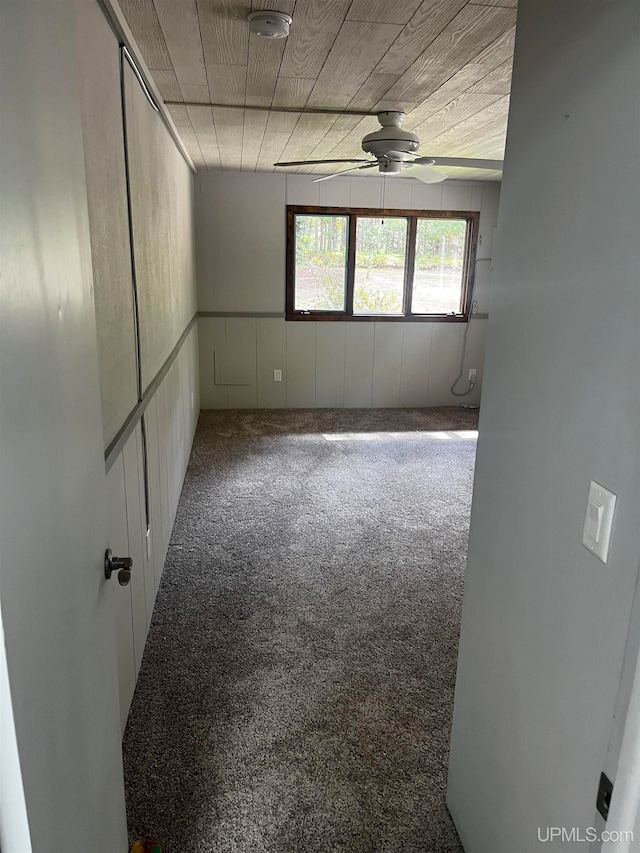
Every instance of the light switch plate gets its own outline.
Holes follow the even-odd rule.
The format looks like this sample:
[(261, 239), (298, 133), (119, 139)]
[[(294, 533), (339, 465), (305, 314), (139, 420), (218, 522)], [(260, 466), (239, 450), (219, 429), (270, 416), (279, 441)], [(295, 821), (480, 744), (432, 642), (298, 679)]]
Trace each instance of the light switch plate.
[(608, 561), (608, 553), (616, 501), (616, 495), (594, 481), (591, 481), (589, 491), (582, 541), (583, 546), (604, 563)]

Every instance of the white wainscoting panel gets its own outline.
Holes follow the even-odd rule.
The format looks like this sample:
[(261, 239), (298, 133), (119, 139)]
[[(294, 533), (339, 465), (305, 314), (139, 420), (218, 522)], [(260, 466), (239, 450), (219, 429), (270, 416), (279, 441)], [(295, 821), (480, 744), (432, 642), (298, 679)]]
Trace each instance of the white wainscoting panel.
[(121, 556), (130, 555), (134, 561), (131, 582), (126, 588), (113, 583), (116, 617), (121, 723), (123, 732), (134, 690), (163, 569), (199, 414), (198, 383), (198, 329), (196, 324), (184, 342), (180, 351), (146, 408), (144, 415), (146, 428), (149, 493), (149, 545), (147, 549), (147, 525), (144, 484), (144, 462), (141, 427), (139, 422), (107, 474), (110, 546), (114, 554)]

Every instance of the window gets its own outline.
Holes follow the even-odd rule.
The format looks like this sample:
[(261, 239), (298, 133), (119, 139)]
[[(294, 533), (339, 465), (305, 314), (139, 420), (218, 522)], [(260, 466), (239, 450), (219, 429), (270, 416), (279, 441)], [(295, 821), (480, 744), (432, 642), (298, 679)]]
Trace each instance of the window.
[(393, 320), (466, 321), (469, 315), (479, 220), (479, 213), (440, 211), (413, 211), (287, 206), (287, 320)]

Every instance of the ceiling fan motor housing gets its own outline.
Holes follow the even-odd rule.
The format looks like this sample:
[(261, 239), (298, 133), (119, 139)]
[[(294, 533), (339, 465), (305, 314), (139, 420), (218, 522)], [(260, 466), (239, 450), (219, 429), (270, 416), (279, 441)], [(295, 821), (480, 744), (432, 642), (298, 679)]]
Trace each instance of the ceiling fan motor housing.
[(398, 111), (386, 111), (378, 114), (378, 119), (382, 126), (380, 130), (365, 135), (362, 141), (362, 147), (364, 151), (378, 157), (385, 157), (391, 153), (394, 160), (400, 161), (410, 159), (412, 154), (418, 150), (420, 143), (418, 136), (410, 131), (403, 130), (401, 126), (406, 114)]

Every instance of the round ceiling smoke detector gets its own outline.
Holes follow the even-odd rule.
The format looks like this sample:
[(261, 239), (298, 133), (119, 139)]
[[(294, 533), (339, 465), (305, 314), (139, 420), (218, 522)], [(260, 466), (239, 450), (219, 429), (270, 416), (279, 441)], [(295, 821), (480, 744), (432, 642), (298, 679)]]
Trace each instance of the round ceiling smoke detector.
[(289, 33), (289, 28), (293, 18), (287, 14), (275, 11), (258, 11), (249, 14), (248, 19), (250, 23), (250, 33), (252, 34), (274, 39), (279, 38), (286, 38)]

